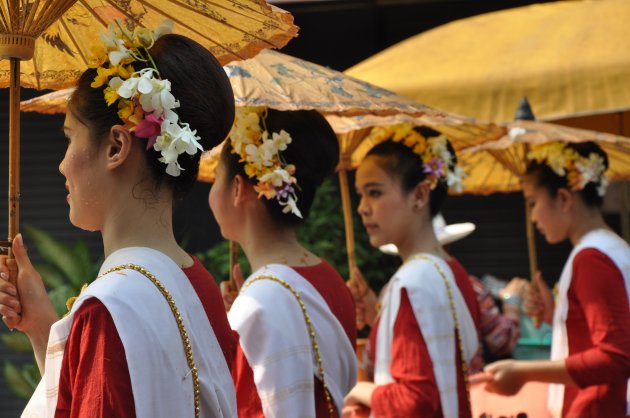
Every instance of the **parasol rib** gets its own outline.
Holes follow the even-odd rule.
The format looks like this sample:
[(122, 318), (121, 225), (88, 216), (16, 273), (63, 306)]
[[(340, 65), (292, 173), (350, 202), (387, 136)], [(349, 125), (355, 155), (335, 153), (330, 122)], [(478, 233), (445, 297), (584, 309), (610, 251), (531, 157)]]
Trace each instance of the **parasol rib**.
[[(232, 50), (210, 38), (189, 26), (182, 21), (173, 17), (168, 17), (179, 25), (206, 39), (230, 54), (245, 60), (247, 57), (242, 55), (240, 52)], [(275, 45), (251, 33), (247, 33), (247, 34), (261, 42), (266, 47), (279, 47)], [(151, 4), (151, 3), (144, 0), (136, 0), (141, 4), (150, 9), (160, 12), (161, 11)], [(172, 0), (172, 3), (177, 4), (192, 11), (199, 12), (201, 15), (200, 11), (189, 6)], [(224, 26), (230, 27), (240, 32), (245, 33), (238, 28), (226, 22), (221, 22)]]
[[(109, 23), (105, 22), (94, 10), (89, 4), (87, 4), (85, 0), (79, 0), (79, 2), (86, 10), (90, 14), (97, 20), (106, 28)], [(119, 8), (117, 4), (113, 3), (110, 1), (105, 1), (110, 5), (117, 10), (125, 15), (129, 19), (135, 22), (137, 22), (133, 17), (129, 15), (123, 10)]]
[(40, 80), (40, 72), (38, 68), (37, 60), (35, 54), (32, 59), (33, 64), (33, 68), (34, 74), (36, 81), (36, 86), (38, 90), (41, 89)]
[(23, 24), (22, 28), (23, 32), (27, 29), (25, 28), (30, 28), (38, 9), (40, 0), (35, 0), (35, 1), (31, 7), (28, 15), (26, 19), (23, 20)]
[(74, 36), (67, 26), (64, 17), (60, 18), (60, 22), (62, 26), (66, 32), (69, 38), (70, 39), (77, 50), (79, 55), (87, 67), (89, 63), (78, 44)]
[(0, 23), (2, 24), (2, 28), (1, 28), (3, 33), (8, 33), (10, 28), (10, 22), (8, 10), (6, 7), (6, 3), (2, 1), (0, 1)]

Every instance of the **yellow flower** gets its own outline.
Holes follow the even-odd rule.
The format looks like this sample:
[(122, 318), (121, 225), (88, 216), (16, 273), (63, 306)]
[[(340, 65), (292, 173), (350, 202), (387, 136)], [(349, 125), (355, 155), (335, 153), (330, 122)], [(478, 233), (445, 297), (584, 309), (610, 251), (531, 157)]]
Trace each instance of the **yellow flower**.
[(267, 183), (259, 182), (258, 184), (254, 186), (255, 191), (259, 192), (258, 193), (258, 198), (264, 196), (268, 199), (273, 199), (276, 195), (276, 191), (271, 184)]
[(413, 149), (412, 149), (414, 153), (418, 155), (422, 155), (426, 150), (427, 148), (427, 144), (426, 140), (423, 139), (414, 145)]
[(97, 67), (97, 74), (94, 80), (91, 84), (92, 89), (93, 88), (97, 88), (108, 83), (109, 79), (109, 78), (113, 73), (112, 68)]
[(134, 113), (135, 109), (135, 105), (133, 101), (131, 100), (120, 100), (118, 104), (118, 114), (121, 119), (122, 120), (126, 120), (130, 118)]
[(88, 65), (91, 68), (96, 68), (102, 66), (108, 59), (107, 52), (103, 44), (96, 44), (98, 45), (93, 45), (90, 49), (91, 56), (90, 61)]
[(67, 299), (66, 304), (66, 306), (69, 312), (72, 308), (72, 307), (77, 299), (85, 290), (88, 286), (88, 283), (84, 283), (80, 291), (78, 296), (74, 296)]
[(144, 111), (141, 106), (135, 106), (133, 114), (129, 116), (128, 121), (129, 128), (130, 132), (134, 132), (136, 126), (141, 122), (144, 116)]
[(108, 86), (104, 91), (105, 100), (106, 100), (108, 106), (110, 106), (117, 101), (120, 96), (118, 95), (116, 90), (111, 87)]

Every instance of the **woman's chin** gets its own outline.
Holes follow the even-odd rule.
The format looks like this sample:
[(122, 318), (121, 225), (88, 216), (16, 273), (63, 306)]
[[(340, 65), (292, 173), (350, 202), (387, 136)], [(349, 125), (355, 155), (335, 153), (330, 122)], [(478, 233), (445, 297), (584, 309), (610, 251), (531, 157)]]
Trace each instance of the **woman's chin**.
[(77, 228), (88, 232), (96, 232), (100, 230), (98, 227), (90, 223), (86, 222), (79, 217), (74, 215), (71, 209), (69, 216), (70, 223)]
[(381, 238), (376, 235), (370, 235), (369, 238), (370, 245), (374, 247), (374, 248), (378, 248), (383, 245), (387, 244), (390, 242), (386, 242)]

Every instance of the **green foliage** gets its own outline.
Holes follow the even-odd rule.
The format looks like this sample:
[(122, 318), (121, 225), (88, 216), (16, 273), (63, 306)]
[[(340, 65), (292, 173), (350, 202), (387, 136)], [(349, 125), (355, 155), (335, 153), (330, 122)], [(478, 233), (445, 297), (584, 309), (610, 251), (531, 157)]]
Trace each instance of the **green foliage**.
[(13, 350), (17, 352), (28, 352), (32, 351), (31, 345), (29, 340), (27, 336), (20, 332), (13, 332), (11, 333), (4, 333), (0, 335), (0, 340), (8, 347)]
[[(298, 229), (298, 236), (301, 243), (314, 253), (328, 261), (345, 279), (349, 278), (344, 225), (340, 194), (336, 177), (326, 180), (319, 189), (307, 221)], [(355, 249), (357, 263), (362, 272), (373, 288), (377, 291), (384, 285), (400, 263), (397, 257), (387, 256), (371, 246), (357, 214), (353, 210), (353, 216), (355, 236)], [(214, 276), (217, 281), (225, 280), (228, 276), (229, 266), (229, 249), (227, 241), (216, 245), (204, 253), (196, 254), (200, 260)], [(239, 256), (239, 261), (244, 268), (243, 273), (247, 275), (245, 258), (241, 252)]]
[(4, 377), (10, 389), (17, 395), (28, 400), (30, 398), (40, 379), (38, 368), (33, 364), (28, 364), (19, 369), (11, 363), (5, 360), (4, 367)]
[[(59, 316), (67, 311), (66, 302), (69, 297), (78, 295), (83, 284), (91, 280), (95, 277), (101, 262), (93, 263), (88, 248), (84, 241), (79, 241), (72, 247), (54, 239), (51, 235), (42, 230), (26, 225), (24, 229), (28, 242), (46, 262), (35, 265), (42, 278), (48, 290), (48, 295)], [(12, 391), (20, 397), (29, 398), (40, 380), (39, 370), (33, 362), (18, 367), (9, 362), (5, 362), (3, 371), (5, 380)], [(23, 334), (17, 331), (12, 333), (6, 332), (0, 334), (0, 341), (13, 350), (19, 352), (27, 352), (32, 351), (28, 338)]]
[[(200, 261), (214, 277), (217, 284), (229, 278), (229, 271), (230, 267), (229, 262), (229, 241), (222, 241), (205, 252), (195, 254)], [(241, 250), (239, 250), (238, 261), (244, 274), (246, 278), (250, 271), (249, 264), (245, 256)]]
[(52, 268), (57, 269), (70, 284), (78, 289), (80, 289), (84, 282), (93, 278), (94, 268), (90, 258), (89, 250), (84, 242), (78, 242), (73, 249), (63, 242), (57, 241), (50, 235), (44, 231), (30, 226), (25, 226), (24, 230), (30, 242), (33, 243), (38, 252), (41, 256)]

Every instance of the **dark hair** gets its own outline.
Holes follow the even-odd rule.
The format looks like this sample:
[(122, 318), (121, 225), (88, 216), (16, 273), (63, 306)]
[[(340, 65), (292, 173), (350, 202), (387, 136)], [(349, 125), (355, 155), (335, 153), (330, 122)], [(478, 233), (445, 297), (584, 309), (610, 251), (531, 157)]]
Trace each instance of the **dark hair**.
[[(376, 145), (368, 152), (366, 156), (378, 156), (377, 164), (392, 177), (399, 179), (403, 192), (408, 193), (412, 191), (419, 183), (425, 180), (426, 176), (421, 158), (408, 147), (400, 142), (395, 142), (391, 140), (387, 140)], [(431, 191), (429, 202), (430, 215), (433, 217), (438, 214), (448, 192), (448, 184), (444, 178), (440, 178), (437, 183), (436, 187)], [(414, 130), (423, 136), (428, 139), (432, 137), (439, 136), (439, 132), (427, 127), (415, 127)], [(457, 159), (454, 149), (448, 140), (447, 143), (447, 148), (453, 156), (447, 170), (453, 170), (457, 163)]]
[[(545, 188), (553, 198), (556, 196), (559, 189), (564, 188), (570, 190), (567, 177), (558, 175), (546, 164), (534, 161), (528, 163), (525, 175), (533, 180), (536, 186)], [(569, 143), (565, 146), (574, 150), (581, 156), (587, 158), (593, 153), (601, 156), (604, 162), (604, 167), (608, 168), (609, 163), (607, 154), (594, 142), (585, 142), (581, 143)], [(600, 208), (603, 204), (603, 196), (600, 196), (598, 192), (599, 183), (589, 182), (583, 189), (578, 192), (586, 206), (593, 208)]]
[[(281, 157), (286, 164), (293, 164), (296, 168), (294, 176), (297, 181), (296, 193), (297, 197), (297, 206), (302, 215), (303, 219), (291, 214), (283, 213), (283, 208), (276, 199), (261, 198), (265, 205), (274, 225), (293, 227), (299, 224), (307, 218), (315, 196), (316, 190), (327, 177), (334, 173), (339, 159), (339, 144), (334, 132), (324, 117), (318, 112), (313, 110), (283, 111), (268, 109), (265, 125), (269, 133), (284, 131), (290, 134), (292, 141), (285, 150), (281, 152)], [(244, 170), (244, 163), (239, 162), (240, 157), (232, 152), (232, 145), (223, 147), (220, 160), (225, 164), (228, 179), (232, 179), (235, 175), (239, 174), (253, 183), (256, 179), (249, 179)]]
[[(234, 119), (234, 97), (228, 77), (219, 63), (209, 51), (195, 41), (179, 35), (170, 34), (162, 37), (156, 41), (150, 52), (162, 78), (170, 80), (172, 93), (180, 105), (176, 110), (181, 122), (190, 124), (191, 130), (196, 130), (203, 148), (207, 150), (217, 145), (227, 136)], [(104, 96), (104, 86), (97, 88), (90, 87), (97, 73), (95, 69), (88, 69), (82, 74), (70, 99), (68, 109), (93, 132), (95, 141), (100, 142), (115, 124), (123, 124), (117, 113), (118, 109), (116, 104), (107, 107)], [(153, 179), (158, 187), (163, 184), (172, 187), (174, 198), (182, 198), (190, 189), (196, 180), (201, 152), (191, 155), (186, 153), (179, 155), (178, 162), (184, 170), (177, 178), (165, 173), (166, 165), (158, 160), (162, 155), (152, 148), (146, 151), (147, 162)], [(147, 66), (140, 60), (133, 63), (136, 72)]]

